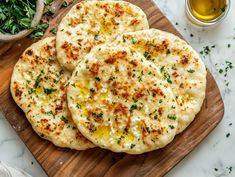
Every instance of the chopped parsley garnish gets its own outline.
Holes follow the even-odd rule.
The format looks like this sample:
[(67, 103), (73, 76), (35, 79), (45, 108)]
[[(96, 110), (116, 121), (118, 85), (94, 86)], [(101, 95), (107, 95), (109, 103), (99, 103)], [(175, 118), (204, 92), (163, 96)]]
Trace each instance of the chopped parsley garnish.
[(131, 144), (130, 149), (133, 149), (136, 145), (135, 144)]
[(61, 116), (61, 120), (65, 123), (68, 123), (68, 119), (67, 119), (63, 116)]
[(172, 84), (172, 81), (169, 74), (165, 72), (164, 74), (164, 78), (168, 83)]
[(129, 110), (130, 112), (134, 112), (132, 111), (138, 108), (136, 104), (135, 104), (131, 105), (131, 106)]
[(144, 57), (148, 60), (151, 60), (151, 56), (146, 50), (144, 54), (143, 53)]
[(146, 127), (147, 132), (150, 133), (150, 128), (148, 127)]
[(162, 103), (164, 101), (161, 99), (160, 98), (159, 103)]
[(165, 66), (162, 66), (160, 69), (161, 74), (164, 70)]
[(90, 90), (91, 93), (94, 93), (95, 91), (94, 87), (93, 89), (92, 87)]
[(167, 55), (171, 53), (170, 49), (167, 49), (166, 55), (167, 53)]
[(194, 37), (194, 36), (191, 32), (190, 37)]
[(126, 42), (126, 38), (124, 36), (123, 38), (123, 42), (125, 43)]
[(42, 80), (41, 77), (42, 74), (39, 74), (36, 79), (35, 82), (34, 87), (37, 88), (38, 87), (41, 80)]
[(51, 94), (57, 90), (58, 89), (48, 88), (43, 88), (45, 94), (49, 95), (50, 94)]
[(169, 125), (170, 130), (171, 129), (172, 129), (176, 128), (172, 125)]
[(52, 28), (50, 31), (52, 34), (56, 34), (57, 33), (56, 28)]
[(16, 34), (21, 31), (25, 29), (29, 29), (31, 26), (31, 22), (36, 12), (36, 1), (34, 0), (29, 0), (25, 1), (21, 0), (2, 0), (4, 1), (0, 1), (0, 33), (6, 34), (4, 33)]
[(172, 115), (168, 115), (167, 118), (172, 120), (176, 120), (176, 116)]
[(96, 80), (99, 81), (100, 81), (100, 78), (99, 77), (95, 77)]
[(229, 170), (229, 174), (231, 174), (232, 170), (232, 166), (228, 167), (225, 167)]
[(190, 69), (188, 70), (187, 71), (187, 72), (192, 73), (196, 72), (194, 71), (196, 70)]
[(76, 106), (79, 110), (81, 107), (82, 106), (78, 103), (77, 102)]
[(154, 119), (157, 120), (158, 119), (158, 115), (156, 115), (158, 114), (154, 115)]
[(229, 138), (230, 137), (230, 133), (227, 133), (226, 136), (226, 138)]
[(132, 44), (135, 44), (137, 42), (135, 38), (132, 37), (131, 40)]
[(179, 25), (178, 21), (177, 23), (176, 21), (175, 25)]
[(95, 35), (94, 40), (96, 41), (100, 40), (98, 38), (98, 35)]
[(232, 47), (231, 46), (231, 44), (228, 44), (228, 48)]
[(218, 171), (218, 169), (216, 168), (214, 168), (214, 171)]

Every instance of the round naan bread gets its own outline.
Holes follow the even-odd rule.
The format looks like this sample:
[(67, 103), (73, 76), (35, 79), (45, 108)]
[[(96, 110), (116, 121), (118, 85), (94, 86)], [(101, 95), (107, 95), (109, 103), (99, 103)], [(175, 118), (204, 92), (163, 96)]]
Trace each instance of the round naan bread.
[(156, 66), (152, 63), (143, 58), (142, 54), (131, 50), (127, 47), (119, 46), (100, 45), (92, 49), (90, 53), (80, 60), (69, 82), (67, 93), (68, 104), (74, 121), (81, 133), (96, 145), (116, 152), (124, 152), (132, 154), (138, 154), (164, 147), (174, 138), (178, 122), (177, 105), (173, 94), (169, 85), (164, 79)]
[(108, 43), (112, 42), (117, 36), (125, 32), (129, 32), (141, 30), (150, 28), (146, 16), (140, 8), (127, 2), (121, 1), (82, 1), (74, 6), (62, 20), (58, 28), (56, 40), (57, 57), (61, 65), (71, 71), (73, 71), (77, 64), (80, 59), (90, 51), (93, 47), (107, 42)]
[(27, 118), (38, 135), (52, 142), (57, 146), (80, 150), (82, 150), (93, 147), (95, 146), (82, 135), (77, 129), (71, 118), (67, 105), (66, 98), (66, 89), (68, 80), (71, 76), (70, 72), (63, 70), (56, 59), (55, 48), (55, 37), (49, 37), (37, 42), (32, 45), (24, 52), (15, 66), (12, 76), (10, 89), (13, 97), (18, 106), (25, 112)]
[(196, 114), (200, 111), (203, 101), (205, 97), (206, 83), (206, 69), (202, 61), (197, 53), (183, 40), (173, 34), (154, 29), (150, 29), (137, 32), (124, 33), (124, 34), (119, 36), (119, 38), (113, 43), (114, 47), (116, 44), (130, 47), (133, 50), (137, 51), (141, 53), (143, 58), (155, 64), (165, 79), (169, 84), (174, 94), (179, 107), (180, 117), (179, 115), (177, 133), (182, 132), (194, 119)]

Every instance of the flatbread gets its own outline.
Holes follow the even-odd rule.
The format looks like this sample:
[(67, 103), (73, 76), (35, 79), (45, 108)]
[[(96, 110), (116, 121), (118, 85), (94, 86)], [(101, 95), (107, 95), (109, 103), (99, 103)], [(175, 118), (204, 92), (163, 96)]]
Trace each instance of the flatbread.
[(71, 77), (71, 73), (61, 68), (56, 58), (55, 51), (55, 37), (50, 37), (39, 41), (30, 46), (22, 55), (14, 68), (11, 80), (11, 85), (10, 87), (13, 98), (20, 108), (25, 112), (26, 116), (36, 133), (43, 138), (48, 140), (60, 147), (65, 147), (73, 149), (82, 150), (93, 147), (95, 146), (84, 137), (81, 134), (77, 129), (71, 118), (67, 107), (66, 96), (67, 81)]
[(196, 114), (200, 111), (202, 105), (205, 97), (206, 83), (206, 70), (205, 66), (196, 51), (183, 40), (173, 34), (154, 29), (150, 29), (137, 32), (126, 33), (122, 35), (115, 41), (113, 45), (117, 45), (115, 44), (131, 47), (132, 49), (141, 53), (143, 57), (149, 61), (154, 63), (165, 77), (168, 82), (169, 83), (178, 103), (180, 114), (178, 127), (177, 132), (178, 133), (182, 132), (194, 119)]
[(105, 43), (109, 43), (115, 39), (119, 35), (125, 32), (130, 32), (139, 30), (148, 29), (149, 26), (146, 15), (144, 13), (140, 8), (127, 2), (123, 1), (82, 1), (74, 6), (62, 20), (58, 27), (56, 42), (57, 57), (61, 65), (67, 69), (71, 71), (75, 68), (79, 60), (91, 50), (94, 46)]
[(68, 105), (74, 121), (81, 133), (96, 145), (110, 150), (116, 152), (124, 152), (132, 154), (139, 154), (164, 147), (174, 138), (177, 126), (177, 105), (170, 87), (154, 64), (144, 59), (141, 53), (131, 51), (128, 47), (103, 45), (95, 48), (79, 62), (71, 77), (67, 92)]

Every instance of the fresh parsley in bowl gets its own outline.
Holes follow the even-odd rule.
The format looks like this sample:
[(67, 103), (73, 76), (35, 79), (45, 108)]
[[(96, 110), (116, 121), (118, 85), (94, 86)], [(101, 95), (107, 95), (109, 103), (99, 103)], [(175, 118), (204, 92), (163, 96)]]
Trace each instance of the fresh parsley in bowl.
[(24, 37), (33, 31), (33, 29), (39, 22), (43, 14), (44, 4), (43, 0), (2, 0), (0, 4), (0, 41), (7, 41), (16, 40)]

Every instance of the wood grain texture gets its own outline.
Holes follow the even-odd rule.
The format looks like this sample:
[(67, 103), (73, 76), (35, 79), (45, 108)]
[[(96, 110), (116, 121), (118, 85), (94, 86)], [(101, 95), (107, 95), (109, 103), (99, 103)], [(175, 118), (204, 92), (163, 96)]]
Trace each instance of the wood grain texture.
[[(40, 138), (33, 130), (25, 117), (23, 112), (17, 106), (14, 102), (10, 94), (9, 87), (10, 79), (13, 68), (21, 53), (31, 44), (36, 41), (25, 38), (20, 41), (12, 43), (11, 48), (7, 50), (4, 54), (0, 56), (0, 109), (4, 114), (6, 118), (49, 176), (63, 177), (84, 176), (103, 176), (107, 177), (122, 176), (137, 176), (152, 176), (159, 177), (164, 175), (171, 169), (190, 152), (215, 128), (222, 118), (224, 113), (224, 105), (218, 88), (215, 81), (209, 71), (207, 77), (207, 85), (206, 98), (201, 111), (196, 117), (195, 121), (182, 133), (175, 138), (168, 146), (162, 149), (140, 155), (127, 155), (123, 153), (114, 153), (107, 150), (96, 148), (84, 151), (80, 151), (58, 148), (49, 142)], [(156, 6), (152, 0), (130, 0), (132, 3), (137, 5), (143, 9), (147, 15), (152, 28), (156, 28), (170, 32), (182, 37), (170, 23), (167, 19)], [(61, 9), (57, 8), (58, 12), (53, 16), (55, 17), (50, 23), (50, 27), (48, 31), (59, 22), (66, 12), (71, 6), (66, 9)], [(56, 0), (55, 3), (60, 4), (64, 1)], [(49, 31), (45, 34), (49, 36)], [(5, 46), (1, 44), (1, 47)]]

